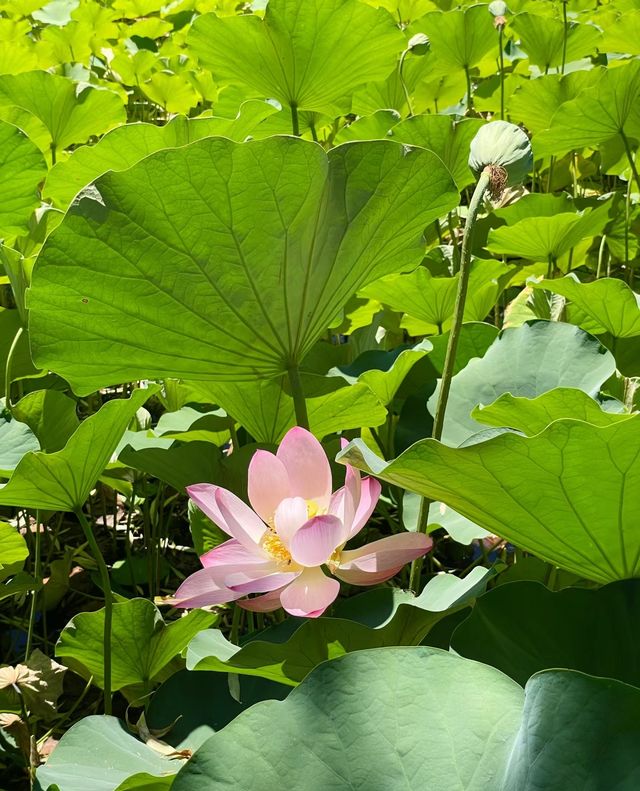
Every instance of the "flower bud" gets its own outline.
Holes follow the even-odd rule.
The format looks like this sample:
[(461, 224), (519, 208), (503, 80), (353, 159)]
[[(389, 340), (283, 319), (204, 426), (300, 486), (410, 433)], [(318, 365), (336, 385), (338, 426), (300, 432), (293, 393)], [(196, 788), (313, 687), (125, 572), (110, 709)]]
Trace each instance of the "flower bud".
[(528, 136), (520, 127), (507, 122), (498, 120), (489, 123), (481, 127), (470, 144), (469, 165), (474, 172), (479, 174), (488, 166), (497, 173), (503, 171), (502, 187), (516, 185), (522, 183), (533, 166), (533, 157), (531, 145)]

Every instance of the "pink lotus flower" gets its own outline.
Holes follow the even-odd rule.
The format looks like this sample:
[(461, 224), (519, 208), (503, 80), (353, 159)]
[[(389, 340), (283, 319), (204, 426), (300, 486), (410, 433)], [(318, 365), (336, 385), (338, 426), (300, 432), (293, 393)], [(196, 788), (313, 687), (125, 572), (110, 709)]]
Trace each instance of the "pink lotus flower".
[[(204, 567), (186, 579), (176, 593), (176, 606), (192, 608), (235, 601), (245, 609), (264, 612), (282, 607), (294, 616), (318, 617), (336, 599), (340, 588), (339, 582), (324, 573), (323, 566), (339, 579), (354, 585), (373, 585), (391, 578), (408, 562), (428, 552), (432, 544), (430, 537), (417, 533), (395, 534), (354, 550), (344, 550), (345, 543), (363, 528), (373, 511), (381, 491), (380, 482), (371, 478), (361, 479), (359, 471), (347, 465), (345, 486), (332, 494), (330, 465), (320, 443), (306, 430), (295, 426), (283, 438), (276, 455), (261, 449), (254, 454), (248, 470), (248, 494), (253, 510), (227, 489), (211, 484), (197, 484), (187, 488), (188, 495), (208, 517), (232, 538), (203, 555), (200, 559)], [(254, 598), (240, 598), (252, 593), (265, 594)]]

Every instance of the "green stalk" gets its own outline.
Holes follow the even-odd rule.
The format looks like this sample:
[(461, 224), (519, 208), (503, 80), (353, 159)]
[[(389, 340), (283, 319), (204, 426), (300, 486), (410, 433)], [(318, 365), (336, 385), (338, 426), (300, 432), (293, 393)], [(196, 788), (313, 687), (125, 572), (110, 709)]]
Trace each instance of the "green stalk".
[(405, 98), (406, 104), (407, 102), (408, 113), (407, 117), (413, 117), (413, 110), (410, 96), (403, 73), (404, 61), (410, 49), (405, 49), (402, 53), (399, 61), (398, 70), (398, 74)]
[[(27, 662), (31, 652), (37, 607), (37, 603), (39, 591), (37, 588), (32, 593), (31, 598), (29, 619), (27, 637), (25, 652), (25, 662)], [(34, 577), (37, 583), (41, 584), (42, 580), (41, 565), (41, 540), (39, 511), (37, 509), (35, 518), (36, 524), (34, 560)]]
[(5, 368), (5, 408), (11, 411), (12, 407), (11, 400), (11, 373), (13, 356), (23, 332), (23, 327), (20, 327), (17, 331), (15, 336), (12, 342), (7, 356)]
[[(476, 220), (485, 195), (491, 184), (491, 170), (489, 165), (481, 174), (469, 204), (462, 245), (459, 279), (452, 326), (448, 342), (431, 438), (441, 440), (444, 421), (463, 318), (469, 280), (472, 246)], [(415, 593), (419, 593), (420, 580), (424, 557), (419, 557), (411, 563), (409, 588)], [(421, 500), (416, 530), (426, 534), (428, 525), (428, 512), (432, 501), (425, 496)]]
[(606, 236), (607, 235), (603, 234), (599, 247), (597, 268), (596, 275), (596, 279), (600, 279), (601, 275), (603, 261), (606, 248)]
[(230, 642), (236, 645), (239, 645), (239, 636), (241, 624), (243, 617), (245, 611), (236, 603), (234, 603), (233, 608), (232, 621), (230, 635)]
[(564, 74), (566, 62), (567, 40), (568, 32), (567, 9), (567, 0), (563, 0), (563, 38), (562, 57), (561, 74)]
[(473, 102), (471, 90), (471, 80), (469, 67), (465, 65), (464, 69), (466, 78), (467, 92), (467, 100), (466, 113), (468, 114), (473, 111)]
[(80, 524), (98, 567), (104, 594), (105, 610), (103, 641), (104, 681), (104, 713), (109, 716), (112, 710), (111, 699), (111, 648), (112, 614), (112, 594), (108, 569), (93, 532), (80, 506), (74, 511)]
[(309, 422), (305, 397), (300, 377), (298, 365), (293, 364), (288, 367), (288, 376), (292, 394), (297, 425), (308, 430), (309, 428)]
[(640, 191), (640, 176), (637, 169), (630, 146), (628, 139), (626, 135), (622, 129), (620, 129), (619, 133), (623, 142), (627, 158), (629, 162), (633, 175), (633, 176)]
[(500, 119), (504, 121), (504, 62), (503, 39), (503, 31), (504, 25), (498, 25), (499, 37), (499, 58), (500, 80)]
[(441, 439), (446, 407), (448, 399), (464, 312), (469, 280), (472, 245), (476, 219), (491, 180), (491, 172), (489, 168), (485, 168), (479, 179), (469, 204), (462, 245), (460, 270), (458, 288), (454, 310), (454, 315), (447, 348), (443, 370), (441, 385), (434, 422), (432, 437), (437, 440)]
[(292, 132), (294, 136), (299, 137), (300, 135), (298, 108), (296, 103), (292, 102), (290, 105), (291, 113), (292, 128)]

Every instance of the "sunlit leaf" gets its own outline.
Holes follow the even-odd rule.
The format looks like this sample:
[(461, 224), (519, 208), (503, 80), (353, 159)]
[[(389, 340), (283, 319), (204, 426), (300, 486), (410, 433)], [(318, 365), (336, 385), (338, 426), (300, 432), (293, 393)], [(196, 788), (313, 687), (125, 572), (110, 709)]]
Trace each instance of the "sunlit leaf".
[[(30, 324), (35, 360), (69, 379), (77, 393), (87, 393), (104, 384), (150, 377), (167, 377), (239, 381), (280, 374), (301, 361), (355, 291), (383, 274), (414, 267), (422, 255), (421, 237), (424, 226), (458, 201), (446, 167), (432, 153), (387, 141), (345, 144), (325, 154), (318, 145), (287, 137), (240, 144), (211, 137), (182, 148), (157, 152), (127, 171), (105, 175), (96, 182), (97, 193), (74, 206), (47, 240), (35, 268), (30, 296)], [(114, 278), (127, 287), (114, 290)]]
[(403, 49), (404, 39), (388, 13), (351, 0), (270, 0), (263, 21), (254, 15), (220, 18), (212, 14), (203, 15), (194, 22), (187, 42), (202, 66), (211, 69), (217, 79), (242, 85), (254, 96), (277, 99), (283, 106), (335, 115), (341, 109), (349, 109), (348, 95), (360, 84), (385, 78), (395, 67), (397, 57)]
[[(640, 537), (633, 528), (640, 516), (640, 500), (624, 493), (636, 491), (640, 483), (640, 418), (634, 417), (609, 427), (598, 427), (574, 420), (561, 420), (553, 423), (542, 433), (530, 438), (510, 433), (502, 434), (488, 441), (461, 448), (451, 448), (432, 440), (420, 441), (390, 463), (383, 462), (359, 441), (352, 442), (340, 459), (398, 485), (447, 504), (477, 524), (552, 563), (589, 579), (607, 582), (640, 574)], [(587, 460), (598, 460), (598, 487), (584, 486), (584, 471)]]

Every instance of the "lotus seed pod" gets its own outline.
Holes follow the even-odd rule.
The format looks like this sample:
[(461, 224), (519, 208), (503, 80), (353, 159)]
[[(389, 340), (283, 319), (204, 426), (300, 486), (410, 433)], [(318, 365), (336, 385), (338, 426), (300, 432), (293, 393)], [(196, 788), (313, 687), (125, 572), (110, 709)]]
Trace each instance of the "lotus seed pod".
[(412, 54), (419, 55), (423, 55), (427, 53), (430, 47), (430, 41), (427, 35), (423, 33), (417, 33), (409, 39), (407, 48)]
[(494, 0), (494, 2), (491, 2), (488, 7), (489, 12), (495, 17), (504, 17), (508, 12), (508, 8), (506, 3), (501, 0)]
[(470, 143), (469, 166), (477, 174), (481, 173), (488, 165), (504, 173), (502, 186), (513, 186), (522, 183), (533, 166), (533, 157), (531, 145), (528, 136), (519, 126), (503, 121), (494, 121), (482, 126)]

